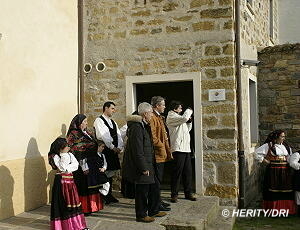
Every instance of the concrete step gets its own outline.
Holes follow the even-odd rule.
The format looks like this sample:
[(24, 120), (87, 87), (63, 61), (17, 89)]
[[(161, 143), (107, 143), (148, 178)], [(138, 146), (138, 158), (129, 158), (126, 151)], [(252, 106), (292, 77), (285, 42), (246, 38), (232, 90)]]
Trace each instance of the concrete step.
[(183, 196), (180, 200), (180, 195), (179, 198), (178, 203), (171, 205), (172, 210), (168, 214), (168, 215), (162, 218), (156, 220), (155, 222), (165, 226), (167, 230), (181, 229), (185, 229), (204, 230), (208, 224), (212, 223), (216, 217), (219, 205), (219, 197), (206, 196), (198, 197), (197, 201), (191, 201), (183, 199)]
[[(232, 217), (232, 211), (237, 208), (236, 207), (230, 206), (220, 206), (215, 221), (211, 223), (207, 226), (206, 230), (232, 230), (235, 221), (235, 217)], [(229, 212), (229, 216), (228, 214)]]

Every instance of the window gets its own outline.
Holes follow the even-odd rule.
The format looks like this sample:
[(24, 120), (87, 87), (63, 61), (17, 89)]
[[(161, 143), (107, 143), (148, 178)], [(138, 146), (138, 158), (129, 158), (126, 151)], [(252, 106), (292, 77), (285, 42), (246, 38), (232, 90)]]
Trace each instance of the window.
[(249, 101), (250, 119), (250, 129), (251, 139), (251, 143), (257, 143), (258, 141), (258, 118), (257, 99), (257, 85), (255, 81), (254, 80), (256, 79), (249, 79)]
[(272, 40), (274, 37), (274, 17), (273, 12), (274, 14), (273, 9), (274, 9), (273, 6), (273, 0), (269, 0), (269, 31), (270, 39)]

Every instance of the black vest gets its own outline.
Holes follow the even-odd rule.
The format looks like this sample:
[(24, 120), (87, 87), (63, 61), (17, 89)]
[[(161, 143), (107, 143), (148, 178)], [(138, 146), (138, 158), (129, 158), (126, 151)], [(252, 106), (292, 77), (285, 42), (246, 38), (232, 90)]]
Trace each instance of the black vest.
[[(107, 163), (107, 170), (117, 170), (121, 168), (120, 165), (118, 154), (106, 146), (105, 147), (104, 151), (103, 149), (103, 154), (105, 155)], [(118, 145), (118, 140), (117, 127), (114, 121), (112, 119), (113, 128), (111, 128), (105, 118), (104, 118), (101, 114), (100, 119), (102, 119), (104, 123), (107, 127), (109, 130), (111, 138), (112, 136), (113, 142), (113, 144), (117, 149)]]

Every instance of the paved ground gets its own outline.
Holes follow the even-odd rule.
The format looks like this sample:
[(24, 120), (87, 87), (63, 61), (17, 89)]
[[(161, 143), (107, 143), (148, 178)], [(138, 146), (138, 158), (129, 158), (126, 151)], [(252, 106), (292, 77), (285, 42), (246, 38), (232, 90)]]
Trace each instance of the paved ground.
[[(213, 197), (200, 197), (196, 202), (180, 199), (177, 204), (171, 204), (172, 210), (167, 216), (160, 218), (156, 218), (155, 222), (149, 224), (141, 223), (137, 223), (135, 219), (134, 200), (121, 198), (119, 203), (106, 206), (103, 210), (86, 218), (88, 226), (91, 230), (115, 230), (117, 229), (124, 230), (128, 229), (133, 230), (141, 230), (139, 229), (148, 230), (163, 230), (165, 229), (164, 225), (168, 225), (168, 227), (178, 225), (184, 228), (191, 225), (197, 228), (192, 229), (203, 229), (204, 224), (217, 207), (218, 199)], [(36, 209), (5, 220), (0, 221), (0, 230), (15, 230), (19, 229), (26, 230), (34, 230), (38, 229), (43, 230), (49, 230), (49, 222), (50, 206), (48, 205)], [(165, 197), (169, 197), (166, 194)]]

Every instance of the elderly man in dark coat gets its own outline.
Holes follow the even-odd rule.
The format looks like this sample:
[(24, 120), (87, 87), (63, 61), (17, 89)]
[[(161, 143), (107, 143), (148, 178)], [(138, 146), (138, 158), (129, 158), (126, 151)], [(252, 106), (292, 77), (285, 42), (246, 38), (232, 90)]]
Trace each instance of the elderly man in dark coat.
[(160, 196), (159, 183), (156, 175), (154, 153), (149, 123), (152, 116), (152, 107), (149, 103), (143, 102), (138, 107), (138, 115), (131, 115), (127, 120), (128, 129), (127, 130), (127, 136), (128, 138), (123, 160), (122, 177), (130, 182), (135, 183), (136, 187), (135, 201), (136, 221), (148, 223), (154, 221), (154, 217), (161, 217), (167, 214), (159, 211), (160, 201)]

